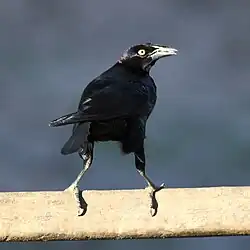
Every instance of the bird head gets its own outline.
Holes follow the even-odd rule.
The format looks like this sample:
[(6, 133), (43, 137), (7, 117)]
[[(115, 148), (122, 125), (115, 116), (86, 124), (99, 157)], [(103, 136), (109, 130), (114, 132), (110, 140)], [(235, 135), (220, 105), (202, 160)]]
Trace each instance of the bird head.
[(136, 70), (145, 71), (143, 72), (148, 72), (158, 59), (169, 56), (175, 55), (177, 54), (177, 50), (168, 46), (149, 43), (144, 43), (146, 44), (141, 44), (130, 47), (129, 49), (125, 51), (119, 61), (121, 63), (127, 66)]

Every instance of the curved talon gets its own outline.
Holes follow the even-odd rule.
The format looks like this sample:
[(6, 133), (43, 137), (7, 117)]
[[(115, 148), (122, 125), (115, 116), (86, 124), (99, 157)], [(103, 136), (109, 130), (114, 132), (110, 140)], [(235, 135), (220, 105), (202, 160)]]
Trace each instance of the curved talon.
[(150, 213), (152, 217), (156, 215), (158, 208), (158, 203), (155, 197), (156, 192), (160, 191), (161, 189), (165, 188), (165, 184), (163, 183), (159, 186), (150, 186), (148, 187), (152, 190), (150, 190), (149, 194), (151, 201), (150, 209)]
[(85, 212), (85, 210), (83, 208), (79, 207), (78, 210), (77, 216), (78, 214), (78, 216), (82, 216)]
[(151, 217), (154, 217), (156, 215), (157, 211), (157, 209), (151, 207), (150, 209), (150, 213)]

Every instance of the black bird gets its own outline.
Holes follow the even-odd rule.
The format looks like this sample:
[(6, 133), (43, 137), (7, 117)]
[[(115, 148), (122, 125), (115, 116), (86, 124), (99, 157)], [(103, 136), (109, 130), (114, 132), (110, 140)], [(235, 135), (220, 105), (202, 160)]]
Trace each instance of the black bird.
[(149, 74), (150, 69), (156, 62), (160, 58), (177, 54), (176, 49), (161, 45), (146, 43), (133, 46), (124, 52), (120, 60), (107, 70), (88, 84), (82, 94), (78, 108), (76, 112), (61, 117), (50, 122), (48, 126), (55, 127), (73, 124), (73, 129), (72, 134), (61, 150), (62, 155), (71, 154), (77, 152), (83, 160), (83, 169), (68, 189), (73, 191), (79, 207), (78, 216), (84, 212), (80, 204), (78, 183), (91, 164), (93, 159), (94, 142), (101, 141), (116, 141), (120, 142), (122, 152), (126, 154), (133, 153), (135, 158), (135, 164), (136, 168), (140, 174), (145, 180), (150, 190), (151, 197), (156, 192), (163, 188), (164, 184), (160, 186), (156, 186), (150, 178), (146, 175), (145, 168), (145, 159), (144, 144), (146, 125), (147, 120), (151, 113), (155, 105), (157, 97), (156, 92), (156, 86), (153, 80)]

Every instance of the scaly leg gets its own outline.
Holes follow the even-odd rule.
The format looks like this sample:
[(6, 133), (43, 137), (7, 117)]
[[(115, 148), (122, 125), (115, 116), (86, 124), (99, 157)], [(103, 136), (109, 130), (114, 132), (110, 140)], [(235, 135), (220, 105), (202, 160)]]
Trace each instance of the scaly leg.
[(89, 142), (88, 142), (86, 146), (87, 147), (85, 151), (83, 151), (83, 149), (80, 151), (79, 152), (80, 157), (83, 159), (83, 168), (76, 178), (75, 181), (64, 191), (69, 191), (73, 192), (77, 205), (78, 209), (78, 216), (82, 215), (84, 211), (84, 210), (81, 205), (80, 195), (80, 191), (78, 185), (83, 175), (84, 175), (91, 165), (93, 160), (93, 150), (94, 144)]
[(149, 190), (149, 194), (151, 201), (151, 215), (153, 216), (156, 214), (158, 205), (157, 206), (157, 202), (155, 198), (155, 193), (159, 191), (165, 187), (164, 183), (163, 183), (159, 186), (155, 185), (153, 181), (146, 175), (145, 170), (145, 154), (143, 144), (139, 150), (135, 152), (135, 162), (136, 168), (140, 175), (143, 177), (147, 184), (150, 191)]

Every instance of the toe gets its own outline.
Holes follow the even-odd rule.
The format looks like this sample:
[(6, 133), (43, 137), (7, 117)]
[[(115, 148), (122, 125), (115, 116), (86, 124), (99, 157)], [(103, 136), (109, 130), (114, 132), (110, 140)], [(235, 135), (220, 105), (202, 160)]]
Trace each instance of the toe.
[(165, 184), (163, 183), (159, 186), (155, 186), (157, 185), (147, 187), (149, 188), (151, 193), (155, 193), (159, 191), (164, 188), (165, 188)]
[(152, 207), (150, 209), (150, 213), (151, 217), (154, 217), (156, 215), (157, 211), (157, 209)]
[(84, 213), (84, 209), (80, 207), (79, 206), (77, 214), (78, 216), (82, 216)]
[(160, 186), (155, 188), (155, 192), (159, 191), (164, 188), (165, 188), (165, 184), (163, 182)]
[(67, 191), (74, 192), (78, 190), (78, 186), (76, 185), (72, 185), (74, 184), (71, 185), (63, 191)]

